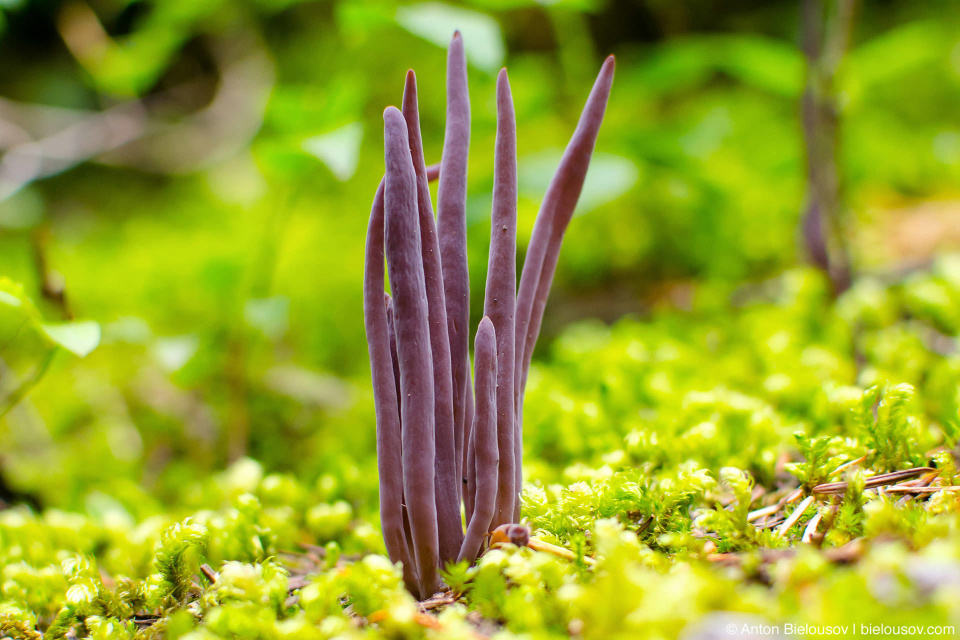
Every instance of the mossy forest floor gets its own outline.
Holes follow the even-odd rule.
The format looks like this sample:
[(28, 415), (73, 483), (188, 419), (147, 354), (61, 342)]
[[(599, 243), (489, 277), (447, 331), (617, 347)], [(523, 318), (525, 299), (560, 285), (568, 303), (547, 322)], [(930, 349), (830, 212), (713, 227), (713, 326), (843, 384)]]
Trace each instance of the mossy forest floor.
[[(399, 572), (382, 554), (370, 460), (306, 480), (272, 472), (245, 458), (218, 475), (182, 490), (183, 500), (145, 518), (133, 517), (117, 496), (93, 492), (83, 513), (10, 506), (0, 511), (0, 631), (10, 638), (274, 638), (435, 637), (468, 638), (523, 636), (528, 638), (955, 637), (960, 629), (960, 502), (957, 446), (960, 435), (960, 260), (944, 258), (927, 271), (891, 282), (864, 278), (835, 302), (820, 275), (797, 269), (763, 285), (735, 290), (698, 289), (687, 307), (613, 325), (581, 324), (567, 330), (534, 368), (526, 401), (524, 518), (537, 539), (564, 547), (572, 558), (510, 546), (488, 551), (476, 567), (452, 566), (444, 577), (451, 590), (419, 605), (403, 589)], [(354, 430), (373, 430), (368, 411)]]

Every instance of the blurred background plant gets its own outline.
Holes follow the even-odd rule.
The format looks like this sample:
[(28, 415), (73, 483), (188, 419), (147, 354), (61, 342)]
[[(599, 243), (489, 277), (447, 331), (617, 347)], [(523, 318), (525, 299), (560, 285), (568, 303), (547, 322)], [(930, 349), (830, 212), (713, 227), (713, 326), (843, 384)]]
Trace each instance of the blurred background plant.
[[(518, 245), (525, 248), (538, 204), (603, 54), (618, 55), (617, 80), (584, 195), (567, 239), (546, 320), (543, 346), (570, 322), (693, 305), (694, 290), (719, 300), (744, 282), (762, 282), (804, 258), (800, 216), (809, 209), (816, 178), (808, 184), (801, 99), (815, 75), (806, 73), (800, 3), (753, 0), (594, 0), (394, 3), (384, 0), (2, 0), (0, 10), (0, 266), (17, 298), (37, 306), (36, 327), (78, 319), (67, 339), (85, 359), (54, 354), (50, 334), (38, 328), (33, 345), (16, 331), (23, 306), (0, 305), (3, 368), (47, 373), (24, 400), (5, 382), (2, 401), (12, 406), (0, 422), (0, 499), (95, 512), (105, 495), (140, 520), (164, 503), (183, 503), (183, 488), (245, 457), (326, 487), (324, 496), (364, 503), (375, 496), (374, 431), (361, 306), (363, 238), (372, 193), (382, 171), (381, 110), (399, 102), (405, 69), (417, 68), (426, 160), (439, 160), (444, 118), (444, 47), (454, 27), (462, 30), (467, 44), (474, 118), (468, 207), (474, 311), (480, 311), (489, 221), (496, 70), (509, 62), (519, 128), (520, 196)], [(844, 189), (831, 226), (856, 268), (882, 276), (928, 262), (934, 252), (960, 246), (960, 10), (946, 2), (864, 1), (852, 15), (842, 55), (830, 62), (829, 101), (839, 117), (831, 148)], [(945, 309), (938, 322), (950, 324), (958, 317), (938, 275), (907, 297), (914, 307)], [(533, 440), (533, 452), (549, 457), (549, 444)]]

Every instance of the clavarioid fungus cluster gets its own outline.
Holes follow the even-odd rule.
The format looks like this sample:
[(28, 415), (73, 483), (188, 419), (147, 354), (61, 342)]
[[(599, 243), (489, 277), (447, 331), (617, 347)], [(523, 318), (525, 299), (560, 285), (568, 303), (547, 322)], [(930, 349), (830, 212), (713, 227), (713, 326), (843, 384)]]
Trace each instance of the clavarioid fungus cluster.
[[(407, 73), (401, 110), (389, 106), (384, 113), (385, 174), (373, 202), (366, 244), (364, 310), (376, 408), (380, 511), (385, 545), (392, 562), (402, 562), (405, 584), (416, 597), (429, 598), (439, 587), (439, 569), (449, 562), (476, 559), (490, 530), (520, 519), (520, 506), (523, 397), (528, 371), (564, 235), (579, 197), (606, 106), (615, 68), (612, 56), (605, 61), (537, 215), (518, 288), (516, 274), (517, 163), (515, 114), (506, 70), (501, 70), (497, 82), (497, 115), (491, 236), (483, 315), (475, 337), (474, 372), (471, 380), (469, 346), (469, 294), (465, 212), (470, 119), (466, 60), (461, 35), (454, 34), (448, 53), (445, 139), (439, 168), (425, 166), (420, 133), (415, 74)], [(439, 179), (436, 218), (427, 183)], [(385, 294), (384, 260), (391, 294)]]

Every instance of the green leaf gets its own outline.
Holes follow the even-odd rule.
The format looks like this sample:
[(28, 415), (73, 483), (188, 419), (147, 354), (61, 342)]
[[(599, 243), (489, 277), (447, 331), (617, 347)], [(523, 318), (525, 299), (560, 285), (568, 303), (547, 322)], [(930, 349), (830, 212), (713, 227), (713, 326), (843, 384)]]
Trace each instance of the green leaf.
[(22, 306), (22, 301), (15, 295), (7, 291), (0, 290), (0, 303), (11, 307), (18, 308)]
[(244, 307), (244, 318), (249, 325), (259, 330), (272, 339), (279, 339), (286, 331), (288, 326), (289, 306), (289, 299), (283, 296), (248, 300)]
[(502, 66), (505, 55), (505, 49), (500, 28), (497, 22), (487, 15), (437, 2), (429, 2), (398, 8), (396, 16), (397, 23), (408, 31), (445, 49), (456, 30), (460, 31), (464, 39), (464, 47), (468, 62), (479, 68), (492, 73), (496, 71)]
[(801, 52), (791, 43), (760, 37), (749, 37), (740, 35), (734, 38), (725, 39), (723, 45), (724, 54), (718, 61), (719, 68), (748, 85), (786, 97), (794, 98), (800, 95), (803, 84), (804, 70), (804, 62)]
[[(639, 180), (640, 170), (637, 164), (629, 158), (611, 154), (596, 153), (591, 160), (590, 167), (577, 205), (576, 214), (580, 215), (613, 201), (629, 191)], [(561, 157), (560, 151), (547, 151), (522, 159), (519, 169), (519, 188), (524, 195), (538, 201), (542, 198), (553, 177)]]
[(717, 72), (722, 72), (750, 86), (779, 95), (792, 98), (799, 96), (803, 85), (804, 61), (801, 52), (790, 43), (769, 38), (738, 35), (734, 37), (725, 36), (679, 39), (667, 42), (650, 53), (647, 60), (632, 74), (646, 92), (661, 94), (688, 90), (703, 84)]
[(651, 50), (642, 62), (625, 72), (630, 74), (630, 80), (636, 84), (643, 94), (658, 96), (689, 90), (704, 82), (712, 70), (712, 60), (704, 43), (695, 39), (679, 39), (674, 41), (670, 41)]
[(191, 360), (199, 348), (199, 339), (192, 335), (159, 338), (152, 347), (152, 355), (165, 370), (172, 372), (179, 370)]
[(873, 85), (896, 81), (904, 74), (918, 67), (939, 59), (943, 52), (944, 30), (939, 24), (924, 21), (910, 23), (891, 30), (861, 46), (851, 53), (849, 59), (849, 77), (854, 91), (861, 93)]
[(100, 325), (94, 321), (78, 321), (63, 323), (46, 323), (42, 325), (43, 333), (54, 343), (80, 357), (84, 357), (94, 350), (100, 343), (101, 335)]
[(0, 277), (0, 304), (4, 304), (8, 306), (20, 309), (22, 313), (32, 319), (39, 320), (39, 313), (28, 296), (24, 293), (23, 288), (20, 284), (14, 282), (8, 278)]
[(328, 133), (308, 138), (302, 141), (302, 149), (325, 164), (339, 181), (346, 181), (353, 177), (358, 165), (360, 148), (363, 136), (363, 125), (359, 122), (353, 122)]

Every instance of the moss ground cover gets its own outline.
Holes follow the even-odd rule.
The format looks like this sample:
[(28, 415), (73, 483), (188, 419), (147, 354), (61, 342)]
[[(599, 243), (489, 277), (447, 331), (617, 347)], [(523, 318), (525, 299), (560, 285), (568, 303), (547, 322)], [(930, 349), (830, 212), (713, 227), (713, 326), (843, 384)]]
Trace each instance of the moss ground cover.
[[(820, 275), (798, 269), (751, 288), (702, 287), (685, 306), (606, 326), (582, 323), (566, 331), (531, 371), (525, 411), (525, 482), (522, 512), (536, 539), (566, 548), (571, 558), (509, 545), (487, 551), (476, 566), (454, 565), (443, 576), (450, 589), (419, 605), (404, 589), (400, 571), (386, 560), (378, 526), (375, 478), (367, 478), (371, 463), (334, 465), (316, 477), (269, 473), (250, 458), (182, 489), (183, 501), (166, 507), (144, 495), (140, 510), (127, 507), (123, 498), (93, 493), (78, 511), (12, 506), (0, 511), (0, 628), (6, 637), (183, 638), (481, 637), (490, 636), (621, 638), (722, 637), (729, 629), (820, 637), (837, 625), (888, 637), (916, 624), (924, 637), (952, 637), (960, 622), (960, 527), (957, 461), (960, 356), (953, 336), (960, 325), (960, 261), (944, 257), (928, 271), (890, 282), (864, 278), (835, 302)], [(371, 409), (351, 413), (353, 431), (373, 430)]]

